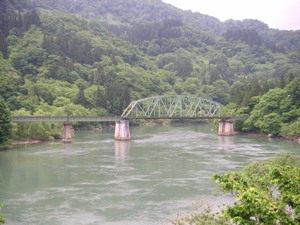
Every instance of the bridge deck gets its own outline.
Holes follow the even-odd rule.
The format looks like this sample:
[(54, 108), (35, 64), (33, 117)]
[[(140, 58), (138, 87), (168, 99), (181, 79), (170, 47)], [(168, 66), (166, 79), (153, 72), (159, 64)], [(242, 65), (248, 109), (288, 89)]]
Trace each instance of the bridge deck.
[(101, 122), (118, 121), (122, 119), (122, 117), (118, 116), (97, 116), (93, 117), (77, 116), (70, 117), (64, 116), (15, 116), (13, 117), (12, 118), (12, 122)]
[(163, 116), (147, 117), (141, 116), (133, 117), (127, 116), (129, 117), (124, 117), (124, 119), (182, 119), (180, 120), (189, 119), (197, 119), (201, 120), (208, 119), (230, 119), (230, 117), (224, 116), (225, 117), (219, 116), (171, 116)]
[(111, 116), (90, 116), (92, 117), (84, 116), (75, 116), (71, 117), (63, 116), (15, 116), (13, 117), (12, 118), (12, 122), (110, 122), (119, 121), (123, 119), (129, 119), (127, 120), (138, 119), (182, 119), (180, 120), (187, 119), (194, 119), (192, 120), (199, 119), (197, 120), (204, 119), (219, 119), (223, 120), (228, 119), (235, 119), (234, 117), (230, 117), (210, 116), (179, 116), (169, 117), (165, 116), (157, 117), (147, 117), (143, 116), (137, 117), (133, 117)]

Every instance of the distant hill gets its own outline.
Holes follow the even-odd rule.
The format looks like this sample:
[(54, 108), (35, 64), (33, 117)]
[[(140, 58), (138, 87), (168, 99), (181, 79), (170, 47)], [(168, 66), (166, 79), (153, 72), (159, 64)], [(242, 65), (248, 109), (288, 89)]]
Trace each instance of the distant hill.
[[(265, 24), (257, 20), (229, 21), (222, 22), (211, 16), (178, 9), (159, 0), (1, 0), (0, 49), (3, 56), (2, 62), (11, 73), (14, 79), (8, 79), (7, 83), (3, 82), (2, 86), (8, 85), (11, 97), (5, 91), (4, 96), (13, 109), (27, 108), (35, 112), (35, 104), (39, 105), (43, 101), (52, 106), (59, 97), (65, 97), (75, 104), (79, 104), (88, 109), (99, 108), (104, 109), (109, 113), (119, 113), (131, 99), (169, 93), (201, 95), (224, 104), (234, 102), (239, 106), (246, 105), (252, 96), (263, 94), (283, 81), (288, 83), (291, 76), (299, 76), (300, 66), (300, 31), (283, 31), (271, 29)], [(71, 85), (72, 93), (52, 92), (52, 87)], [(24, 104), (28, 100), (33, 101), (31, 106)], [(36, 90), (43, 85), (49, 85), (41, 90)], [(3, 70), (1, 76), (8, 76)], [(117, 94), (111, 94), (113, 89)]]
[(269, 46), (275, 49), (277, 44), (277, 50), (285, 51), (292, 50), (292, 45), (298, 49), (300, 48), (299, 39), (299, 31), (281, 31), (273, 29), (269, 29), (268, 25), (256, 20), (247, 19), (242, 21), (229, 20), (224, 22), (219, 21), (217, 18), (199, 13), (195, 13), (190, 11), (184, 11), (165, 3), (160, 0), (152, 0), (148, 1), (144, 0), (132, 0), (128, 1), (124, 0), (65, 0), (67, 1), (53, 0), (46, 1), (40, 0), (31, 0), (29, 4), (24, 3), (29, 9), (33, 5), (44, 8), (79, 15), (87, 19), (91, 19), (99, 21), (102, 25), (106, 25), (113, 30), (125, 26), (137, 26), (143, 24), (150, 24), (165, 20), (166, 19), (172, 19), (180, 21), (184, 24), (198, 30), (210, 32), (217, 35), (222, 35), (229, 30), (237, 30), (246, 29), (255, 30)]

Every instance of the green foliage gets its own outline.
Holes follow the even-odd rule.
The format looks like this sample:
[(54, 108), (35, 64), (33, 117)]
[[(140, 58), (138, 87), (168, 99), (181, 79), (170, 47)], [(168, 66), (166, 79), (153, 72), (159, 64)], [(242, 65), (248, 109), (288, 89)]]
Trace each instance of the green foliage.
[(247, 166), (241, 171), (235, 172), (231, 172), (221, 175), (215, 175), (211, 178), (218, 183), (223, 191), (231, 193), (236, 196), (237, 200), (233, 206), (227, 206), (223, 213), (223, 215), (230, 218), (237, 224), (299, 224), (300, 220), (300, 175), (300, 167), (295, 159), (288, 155), (281, 155), (275, 158), (265, 161), (253, 163)]
[(224, 35), (227, 40), (234, 41), (241, 41), (246, 43), (252, 46), (253, 45), (262, 45), (262, 40), (258, 33), (258, 32), (253, 29), (230, 29), (229, 31), (228, 29)]
[[(0, 224), (4, 224), (6, 222), (4, 217), (2, 216), (4, 215), (0, 215)], [(0, 209), (3, 207), (0, 203)]]
[(285, 137), (299, 137), (300, 135), (300, 118), (297, 118), (299, 119), (294, 122), (288, 123), (289, 124), (284, 124), (281, 128), (281, 135)]
[[(284, 90), (280, 89), (272, 89), (266, 94), (262, 96), (259, 100), (259, 101), (254, 107), (249, 118), (245, 123), (246, 127), (245, 126), (245, 130), (251, 130), (256, 128), (260, 129), (264, 133), (273, 133), (272, 129), (271, 124), (268, 123), (275, 121), (278, 117), (280, 120), (279, 114), (281, 114), (280, 109), (280, 103), (282, 99), (286, 96), (286, 92)], [(276, 132), (273, 134), (278, 134), (278, 124), (280, 130), (280, 121), (278, 121), (274, 127), (277, 128), (274, 132)]]
[(11, 135), (12, 137), (11, 131), (10, 114), (9, 110), (3, 99), (3, 98), (0, 97), (0, 148), (7, 148), (11, 140)]
[[(38, 105), (34, 113), (30, 112), (30, 111), (23, 108), (12, 112), (12, 116), (90, 116), (92, 115), (90, 111), (81, 105), (77, 105), (73, 103), (68, 99), (64, 97), (59, 97), (54, 101), (52, 107), (45, 102)], [(58, 122), (38, 122), (34, 123), (13, 123), (13, 139), (29, 139), (50, 140), (56, 138), (61, 138), (62, 133), (63, 129), (63, 124)], [(77, 127), (80, 125), (74, 123), (74, 126)], [(81, 124), (84, 126), (85, 124)]]
[[(19, 139), (28, 138), (30, 137), (29, 128), (29, 124), (27, 123), (14, 123), (12, 124), (13, 128), (13, 139)], [(31, 116), (31, 112), (23, 108), (12, 112), (12, 116)]]
[(224, 105), (225, 105), (229, 102), (230, 94), (229, 96), (230, 89), (229, 85), (223, 80), (218, 80), (212, 83), (213, 88), (214, 86), (212, 96), (212, 100), (216, 101)]
[(250, 117), (245, 121), (244, 125), (243, 130), (248, 131), (259, 131), (266, 134), (270, 134), (287, 137), (296, 137), (300, 136), (300, 131), (297, 126), (299, 124), (298, 119), (300, 115), (299, 100), (299, 96), (297, 94), (300, 87), (300, 78), (296, 78), (289, 83), (284, 89), (277, 88), (271, 90), (262, 96), (258, 98), (252, 99), (249, 103), (248, 109), (250, 113)]
[[(4, 100), (8, 101), (11, 98), (15, 97), (16, 93), (17, 86), (19, 78), (18, 72), (10, 65), (9, 60), (4, 59), (0, 51), (0, 96), (5, 99)], [(9, 106), (10, 107), (11, 107), (10, 103)]]
[(265, 115), (256, 122), (255, 125), (256, 126), (259, 128), (262, 133), (268, 134), (279, 135), (282, 124), (282, 120), (280, 115), (279, 114), (274, 112), (275, 113), (272, 113)]
[(286, 88), (288, 96), (291, 98), (292, 102), (296, 107), (300, 108), (300, 78), (295, 78), (297, 79), (294, 79), (290, 82)]
[(211, 179), (218, 183), (222, 191), (230, 193), (236, 197), (236, 202), (232, 205), (228, 205), (220, 212), (212, 212), (209, 207), (203, 207), (195, 213), (188, 215), (180, 215), (171, 221), (173, 225), (184, 225), (193, 224), (198, 225), (207, 224), (211, 225), (216, 224), (254, 224), (289, 224), (294, 225), (299, 224), (300, 220), (300, 167), (296, 159), (290, 155), (282, 154), (264, 161), (256, 162), (250, 164), (239, 171), (235, 171), (222, 174), (216, 174)]

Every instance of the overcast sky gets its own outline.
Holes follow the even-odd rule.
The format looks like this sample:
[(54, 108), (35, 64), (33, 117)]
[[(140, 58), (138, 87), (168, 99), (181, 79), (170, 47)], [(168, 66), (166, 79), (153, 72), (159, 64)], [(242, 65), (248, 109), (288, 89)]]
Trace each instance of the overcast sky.
[(212, 16), (213, 16), (223, 21), (230, 19), (240, 20), (245, 19), (257, 19), (269, 25), (270, 28), (275, 28), (283, 30), (300, 30), (300, 0), (163, 0), (163, 2), (172, 4), (172, 5), (185, 10), (191, 10), (194, 12), (198, 12)]

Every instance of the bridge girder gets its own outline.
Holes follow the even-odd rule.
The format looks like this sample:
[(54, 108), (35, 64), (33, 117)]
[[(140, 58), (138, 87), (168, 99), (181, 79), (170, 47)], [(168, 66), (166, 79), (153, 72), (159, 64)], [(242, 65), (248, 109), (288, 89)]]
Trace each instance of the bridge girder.
[(204, 98), (191, 96), (181, 95), (170, 95), (168, 96), (158, 96), (141, 99), (136, 101), (132, 101), (129, 105), (123, 112), (122, 117), (124, 118), (128, 117), (133, 118), (163, 118), (198, 117), (203, 117), (201, 118), (210, 117), (216, 117), (227, 116), (224, 110), (224, 106), (216, 102)]

